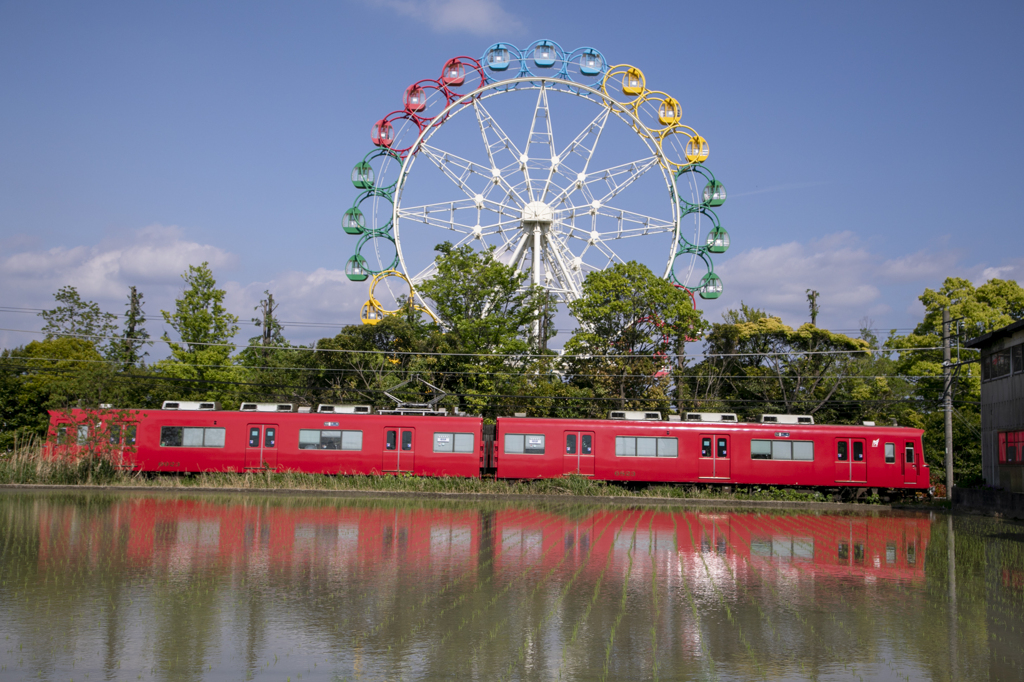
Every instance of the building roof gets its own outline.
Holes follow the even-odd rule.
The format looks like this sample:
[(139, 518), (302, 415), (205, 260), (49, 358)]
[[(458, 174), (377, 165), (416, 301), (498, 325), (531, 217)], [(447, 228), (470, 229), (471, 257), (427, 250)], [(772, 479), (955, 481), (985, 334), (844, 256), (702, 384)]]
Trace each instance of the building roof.
[(1024, 319), (1010, 324), (1002, 328), (994, 330), (990, 332), (969, 340), (965, 344), (967, 347), (980, 349), (988, 346), (1002, 338), (1010, 336), (1019, 330), (1024, 329)]

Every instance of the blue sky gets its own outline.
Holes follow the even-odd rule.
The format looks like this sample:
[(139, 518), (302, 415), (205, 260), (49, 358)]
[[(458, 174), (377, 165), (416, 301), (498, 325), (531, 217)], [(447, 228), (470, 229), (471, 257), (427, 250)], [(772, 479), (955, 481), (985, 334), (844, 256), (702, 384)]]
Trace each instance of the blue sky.
[[(436, 78), (447, 57), (480, 54), (497, 40), (521, 45), (547, 37), (569, 48), (590, 44), (612, 61), (641, 67), (650, 85), (680, 99), (685, 121), (710, 141), (709, 165), (730, 191), (719, 216), (732, 237), (732, 249), (715, 261), (726, 288), (722, 298), (700, 305), (713, 322), (742, 299), (798, 324), (807, 319), (805, 288), (821, 291), (819, 325), (854, 330), (866, 316), (879, 328), (911, 328), (921, 317), (917, 295), (953, 274), (980, 283), (991, 277), (1018, 279), (1024, 266), (1019, 188), (1024, 180), (1020, 38), (1024, 8), (1020, 3), (514, 3), (489, 0), (378, 0), (328, 3), (0, 3), (0, 288), (4, 307), (45, 308), (58, 288), (67, 284), (118, 313), (132, 284), (144, 291), (148, 315), (171, 307), (187, 264), (209, 260), (234, 312), (247, 321), (265, 288), (276, 294), (282, 320), (337, 325), (356, 321), (367, 286), (348, 282), (342, 271), (355, 243), (340, 230), (340, 218), (355, 196), (348, 173), (370, 147), (369, 130), (374, 120), (399, 107), (404, 89), (419, 78)], [(39, 330), (41, 321), (29, 314), (0, 313), (0, 327)], [(331, 327), (290, 327), (285, 334), (301, 343), (334, 333)], [(0, 331), (0, 345), (11, 347), (39, 337)], [(158, 336), (164, 325), (154, 320), (148, 330)]]

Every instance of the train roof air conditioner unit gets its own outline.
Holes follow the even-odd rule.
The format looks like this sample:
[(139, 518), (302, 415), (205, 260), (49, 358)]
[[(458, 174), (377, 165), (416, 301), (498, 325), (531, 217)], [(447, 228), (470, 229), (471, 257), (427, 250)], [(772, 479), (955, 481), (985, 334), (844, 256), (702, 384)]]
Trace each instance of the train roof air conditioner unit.
[(164, 401), (162, 405), (162, 409), (167, 410), (190, 410), (219, 411), (221, 407), (219, 402), (199, 401)]
[(265, 412), (294, 412), (294, 404), (264, 403), (242, 403), (240, 407), (240, 411)]
[(609, 413), (609, 419), (616, 420), (660, 421), (662, 421), (662, 417), (660, 412), (646, 411), (634, 411), (614, 410)]
[(785, 424), (789, 425), (798, 424), (804, 424), (813, 425), (814, 421), (813, 417), (808, 415), (771, 414), (770, 414), (763, 414), (760, 419), (760, 423), (767, 424)]
[(738, 419), (735, 413), (696, 412), (688, 412), (686, 415), (686, 422), (720, 422), (737, 423)]
[(317, 413), (352, 414), (373, 414), (372, 406), (366, 405), (354, 405), (332, 404), (320, 404), (317, 408)]

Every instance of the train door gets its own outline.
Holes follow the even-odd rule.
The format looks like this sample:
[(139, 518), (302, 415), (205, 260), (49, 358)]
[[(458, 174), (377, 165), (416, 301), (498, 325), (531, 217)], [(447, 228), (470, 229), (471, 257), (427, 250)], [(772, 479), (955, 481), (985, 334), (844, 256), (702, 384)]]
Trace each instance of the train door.
[(698, 460), (698, 477), (702, 479), (714, 478), (714, 450), (713, 446), (714, 440), (714, 435), (701, 435), (701, 445), (700, 456)]
[(383, 470), (387, 472), (413, 471), (414, 461), (415, 429), (396, 427), (387, 427), (385, 431), (383, 461)]
[(838, 482), (848, 482), (852, 480), (851, 475), (851, 452), (849, 439), (836, 439), (834, 451), (835, 453), (835, 480)]
[(851, 439), (850, 481), (866, 482), (866, 464), (865, 457), (866, 441), (863, 439)]
[(731, 458), (730, 437), (726, 435), (718, 435), (716, 438), (714, 469), (715, 478), (723, 479), (727, 479), (731, 477)]
[(718, 434), (701, 435), (701, 450), (698, 462), (698, 477), (704, 479), (727, 479), (731, 477), (731, 459), (730, 436)]
[(913, 442), (906, 442), (904, 452), (903, 463), (904, 483), (916, 483), (918, 479), (918, 465)]
[(594, 475), (594, 467), (595, 455), (593, 446), (594, 442), (594, 432), (573, 432), (565, 432), (565, 448), (563, 456), (563, 473), (570, 474)]
[(266, 467), (276, 468), (278, 464), (277, 450), (276, 446), (278, 426), (274, 424), (249, 424), (248, 429), (248, 439), (245, 454), (245, 469), (257, 469)]

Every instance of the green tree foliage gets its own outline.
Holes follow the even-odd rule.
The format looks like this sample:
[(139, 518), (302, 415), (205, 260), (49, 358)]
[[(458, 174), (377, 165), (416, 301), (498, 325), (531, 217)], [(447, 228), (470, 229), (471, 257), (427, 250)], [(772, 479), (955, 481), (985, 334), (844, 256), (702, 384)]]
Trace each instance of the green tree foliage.
[[(806, 324), (795, 330), (784, 324), (780, 318), (762, 315), (760, 311), (749, 311), (754, 319), (713, 325), (705, 340), (707, 362), (717, 370), (709, 373), (730, 396), (729, 401), (742, 408), (734, 411), (815, 414), (832, 401), (851, 373), (856, 359), (869, 350), (869, 342)], [(726, 318), (739, 320), (746, 317), (748, 310), (742, 315), (734, 313)]]
[[(970, 281), (960, 278), (947, 278), (938, 290), (926, 289), (920, 299), (926, 310), (923, 320), (910, 335), (892, 335), (884, 347), (900, 351), (896, 371), (903, 376), (924, 377), (915, 380), (914, 408), (923, 415), (925, 426), (925, 453), (936, 477), (942, 481), (945, 444), (942, 409), (944, 382), (942, 378), (942, 312), (948, 308), (951, 321), (951, 335), (961, 342), (1007, 325), (1024, 318), (1024, 290), (1014, 281), (992, 279), (975, 288)], [(980, 371), (977, 365), (965, 364), (955, 369), (953, 386), (954, 474), (959, 483), (969, 484), (981, 481), (980, 429)], [(960, 347), (953, 361), (967, 362), (980, 359), (977, 351)]]
[(74, 286), (64, 286), (53, 295), (57, 306), (38, 314), (45, 322), (42, 330), (47, 339), (70, 337), (84, 339), (92, 342), (102, 355), (109, 356), (115, 344), (110, 341), (117, 334), (116, 315), (102, 311), (97, 303), (83, 300)]
[(78, 407), (94, 407), (108, 401), (122, 389), (112, 366), (99, 354), (92, 341), (69, 337), (60, 337), (30, 343), (23, 347), (4, 351), (0, 356), (0, 451), (10, 448), (15, 438), (45, 437), (48, 420), (47, 410), (60, 410)]
[(584, 281), (582, 297), (568, 306), (580, 325), (565, 346), (566, 354), (572, 356), (566, 364), (574, 387), (586, 389), (600, 399), (589, 406), (591, 414), (596, 416), (610, 409), (659, 409), (667, 412), (673, 386), (670, 368), (679, 362), (686, 338), (695, 338), (704, 327), (699, 312), (694, 309), (687, 293), (655, 275), (643, 265), (632, 261), (615, 265), (605, 270), (589, 273)]
[(230, 357), (235, 348), (233, 339), (238, 330), (238, 318), (223, 307), (225, 291), (218, 288), (208, 263), (204, 262), (199, 266), (191, 266), (181, 275), (186, 285), (182, 295), (176, 299), (174, 312), (161, 311), (165, 322), (176, 332), (180, 340), (175, 342), (166, 332), (161, 336), (171, 349), (171, 358), (158, 362), (156, 367), (164, 376), (177, 380), (180, 387), (178, 397), (182, 399), (198, 399), (219, 400), (227, 406), (238, 402), (238, 392), (233, 384), (244, 379), (244, 373), (231, 366)]
[(148, 354), (143, 349), (150, 335), (145, 327), (145, 314), (143, 308), (143, 294), (133, 285), (128, 293), (127, 311), (125, 316), (121, 338), (112, 344), (112, 349), (118, 360), (124, 365), (126, 369), (144, 364), (144, 359)]

